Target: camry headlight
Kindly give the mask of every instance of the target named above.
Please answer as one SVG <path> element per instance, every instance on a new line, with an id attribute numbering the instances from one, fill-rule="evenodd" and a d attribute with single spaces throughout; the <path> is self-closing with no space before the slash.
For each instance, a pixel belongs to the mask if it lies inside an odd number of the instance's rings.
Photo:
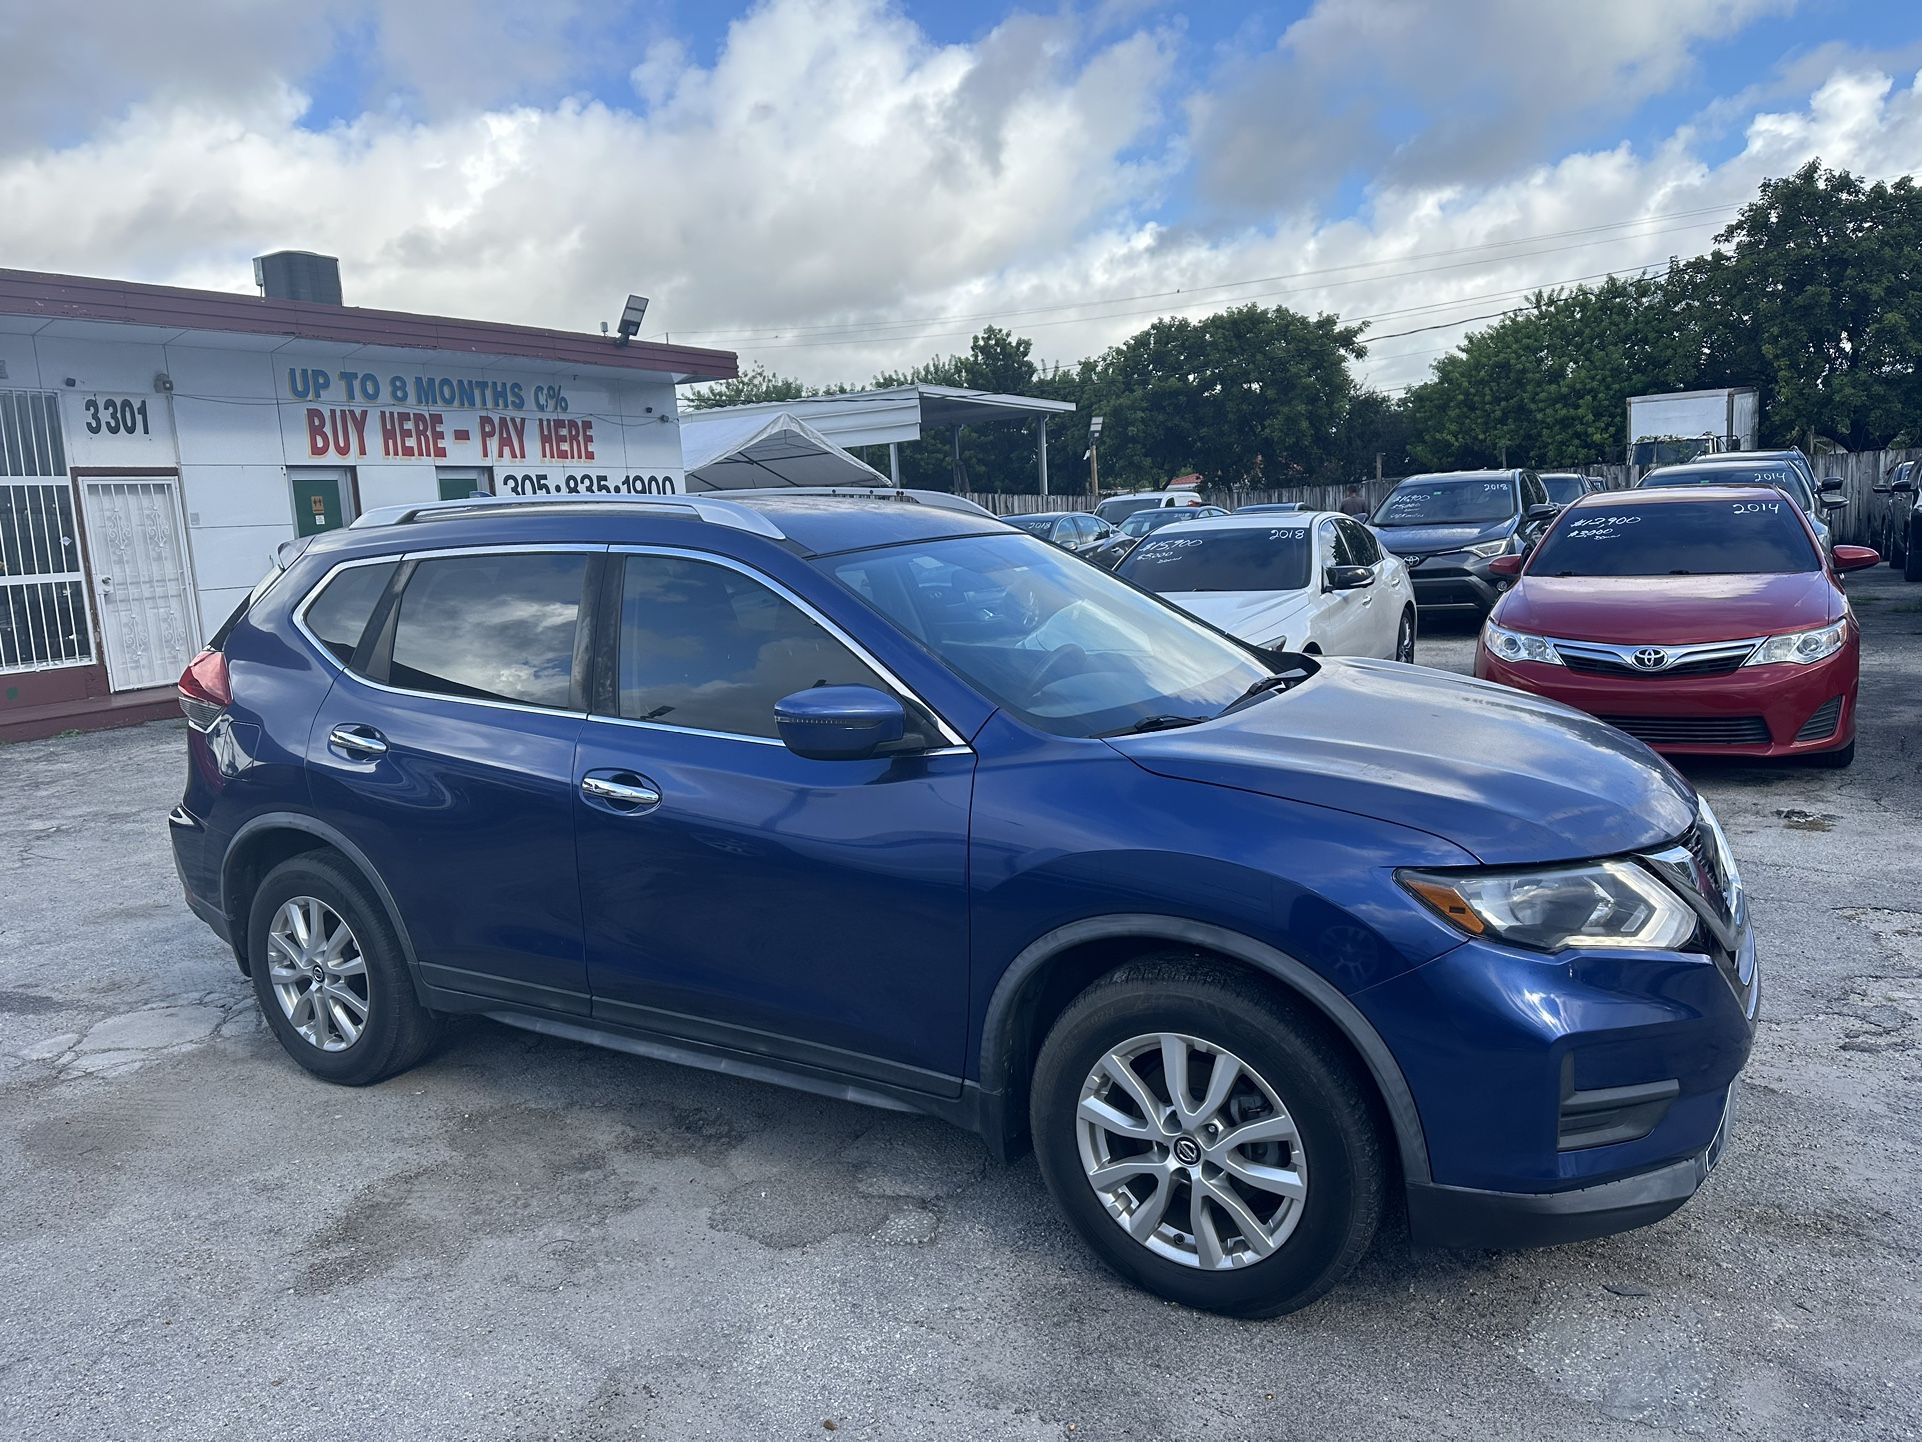
<path id="1" fill-rule="evenodd" d="M 1505 661 L 1531 661 L 1555 665 L 1564 665 L 1562 658 L 1545 637 L 1507 629 L 1490 622 L 1484 625 L 1483 642 L 1490 653 Z"/>
<path id="2" fill-rule="evenodd" d="M 1848 621 L 1844 618 L 1829 626 L 1770 637 L 1750 655 L 1743 665 L 1759 665 L 1785 663 L 1808 664 L 1824 659 L 1840 650 L 1846 640 Z"/>
<path id="3" fill-rule="evenodd" d="M 1400 884 L 1461 932 L 1547 953 L 1574 948 L 1673 950 L 1685 945 L 1696 931 L 1696 915 L 1681 898 L 1640 866 L 1619 859 L 1527 870 L 1439 872 L 1397 871 Z"/>
<path id="4" fill-rule="evenodd" d="M 1503 554 L 1508 549 L 1509 543 L 1508 537 L 1464 547 L 1465 554 L 1478 557 L 1491 557 Z"/>

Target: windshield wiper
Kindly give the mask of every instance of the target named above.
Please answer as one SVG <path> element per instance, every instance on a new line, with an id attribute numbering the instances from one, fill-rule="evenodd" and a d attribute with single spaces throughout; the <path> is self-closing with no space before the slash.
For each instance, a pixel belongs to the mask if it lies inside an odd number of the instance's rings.
<path id="1" fill-rule="evenodd" d="M 1157 714 L 1142 719 L 1125 728 L 1101 734 L 1108 736 L 1137 734 L 1178 728 L 1198 724 L 1210 718 L 1165 714 Z"/>
<path id="2" fill-rule="evenodd" d="M 1302 678 L 1294 674 L 1276 674 L 1260 678 L 1253 682 L 1238 696 L 1217 713 L 1217 718 L 1227 715 L 1269 693 L 1286 689 Z"/>

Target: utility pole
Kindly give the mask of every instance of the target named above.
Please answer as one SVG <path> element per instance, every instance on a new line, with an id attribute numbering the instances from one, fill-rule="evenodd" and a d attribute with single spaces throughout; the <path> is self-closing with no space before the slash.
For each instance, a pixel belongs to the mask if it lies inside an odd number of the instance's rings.
<path id="1" fill-rule="evenodd" d="M 1048 460 L 1047 453 L 1047 417 L 1044 415 L 1039 418 L 1037 451 L 1040 494 L 1045 497 L 1049 494 Z"/>

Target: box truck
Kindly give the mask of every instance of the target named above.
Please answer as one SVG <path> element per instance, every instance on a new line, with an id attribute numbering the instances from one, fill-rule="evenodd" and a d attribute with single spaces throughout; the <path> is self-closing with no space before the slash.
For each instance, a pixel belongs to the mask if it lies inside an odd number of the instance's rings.
<path id="1" fill-rule="evenodd" d="M 1684 462 L 1707 452 L 1751 449 L 1756 447 L 1759 410 L 1757 390 L 1752 387 L 1734 387 L 1631 397 L 1627 402 L 1627 462 L 1642 468 Z"/>

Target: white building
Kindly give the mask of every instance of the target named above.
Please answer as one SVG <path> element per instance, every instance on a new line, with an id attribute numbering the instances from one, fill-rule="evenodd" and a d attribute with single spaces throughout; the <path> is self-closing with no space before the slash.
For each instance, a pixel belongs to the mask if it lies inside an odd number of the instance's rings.
<path id="1" fill-rule="evenodd" d="M 341 526 L 371 507 L 483 493 L 675 492 L 684 488 L 675 385 L 736 375 L 733 353 L 566 332 L 255 296 L 0 270 L 0 740 L 168 714 L 179 670 L 262 574 L 274 547 L 290 537 Z"/>

